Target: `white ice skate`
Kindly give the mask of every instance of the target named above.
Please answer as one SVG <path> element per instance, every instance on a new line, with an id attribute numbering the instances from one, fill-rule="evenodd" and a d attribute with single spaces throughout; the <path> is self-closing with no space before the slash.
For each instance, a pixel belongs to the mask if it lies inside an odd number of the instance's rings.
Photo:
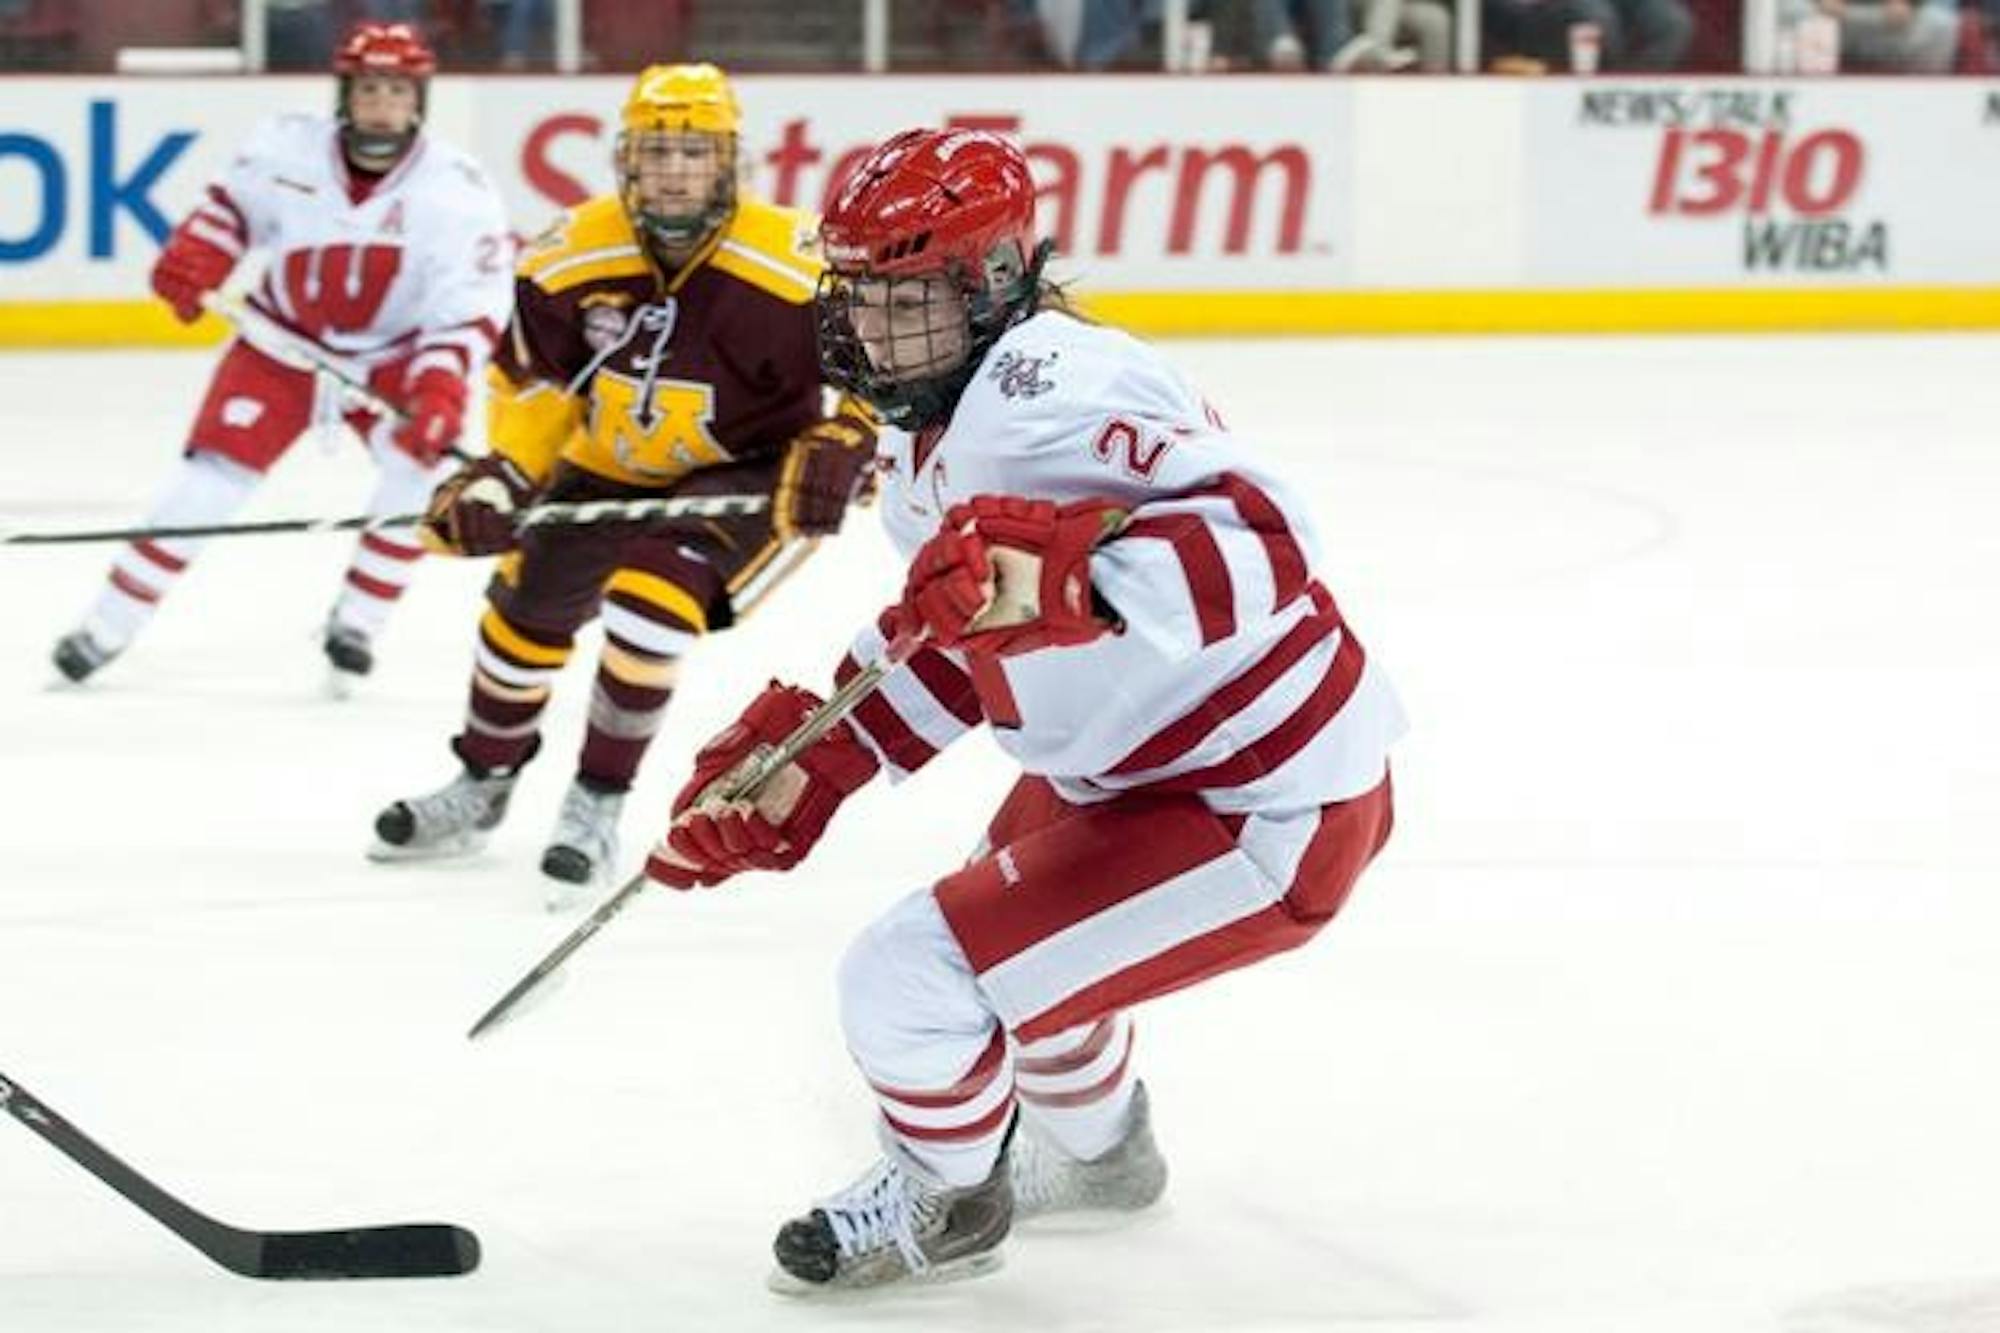
<path id="1" fill-rule="evenodd" d="M 625 793 L 596 791 L 577 779 L 566 792 L 554 832 L 541 860 L 542 873 L 552 881 L 544 901 L 550 911 L 564 911 L 575 904 L 583 888 L 608 879 L 614 870 L 618 848 L 617 827 Z"/>
<path id="2" fill-rule="evenodd" d="M 518 775 L 514 773 L 477 774 L 465 769 L 447 785 L 431 793 L 392 804 L 378 815 L 375 822 L 376 842 L 368 854 L 373 861 L 392 861 L 437 858 L 468 854 L 483 845 L 487 834 L 501 822 Z"/>
<path id="3" fill-rule="evenodd" d="M 1005 1149 L 986 1181 L 968 1188 L 951 1188 L 898 1155 L 887 1156 L 857 1182 L 781 1228 L 773 1246 L 779 1267 L 770 1277 L 770 1289 L 785 1295 L 812 1296 L 857 1291 L 906 1282 L 934 1283 L 982 1275 L 1002 1266 L 1001 1244 L 1010 1230 L 1013 1208 L 1007 1153 Z"/>
<path id="4" fill-rule="evenodd" d="M 1067 1212 L 1135 1212 L 1156 1203 L 1166 1187 L 1168 1170 L 1151 1132 L 1149 1098 L 1143 1081 L 1134 1086 L 1125 1135 L 1107 1154 L 1087 1162 L 1070 1156 L 1026 1116 L 1011 1150 L 1011 1179 L 1017 1218 L 1026 1219 Z"/>

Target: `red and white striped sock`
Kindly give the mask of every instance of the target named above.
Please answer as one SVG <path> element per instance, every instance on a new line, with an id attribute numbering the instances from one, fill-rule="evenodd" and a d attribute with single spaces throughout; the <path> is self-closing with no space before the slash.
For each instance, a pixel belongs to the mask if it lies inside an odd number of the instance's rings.
<path id="1" fill-rule="evenodd" d="M 332 620 L 373 637 L 382 627 L 413 576 L 424 552 L 412 529 L 384 529 L 361 534 L 332 611 Z M 381 438 L 371 441 L 370 449 L 378 469 L 378 480 L 364 512 L 376 517 L 423 511 L 436 482 L 447 469 L 442 465 L 425 467 Z"/>
<path id="2" fill-rule="evenodd" d="M 205 542 L 200 539 L 141 540 L 124 547 L 114 559 L 105 586 L 83 620 L 84 627 L 100 646 L 117 652 L 129 644 L 147 624 Z M 197 453 L 187 456 L 164 487 L 143 521 L 150 527 L 198 526 L 226 522 L 255 490 L 262 474 L 213 454 Z"/>
<path id="3" fill-rule="evenodd" d="M 871 1076 L 870 1081 L 882 1110 L 884 1135 L 894 1145 L 952 1187 L 968 1187 L 984 1181 L 991 1171 L 1015 1111 L 1012 1058 L 1004 1030 L 995 1022 L 987 1041 L 956 1081 L 924 1087 L 891 1085 Z"/>
<path id="4" fill-rule="evenodd" d="M 1131 1066 L 1133 1027 L 1129 1014 L 1121 1012 L 1017 1047 L 1015 1062 L 1015 1082 L 1023 1113 L 1070 1155 L 1086 1162 L 1114 1149 L 1126 1130 L 1134 1083 Z"/>
<path id="5" fill-rule="evenodd" d="M 416 565 L 424 553 L 421 546 L 385 532 L 362 533 L 332 611 L 332 620 L 372 636 L 380 630 L 415 573 Z"/>

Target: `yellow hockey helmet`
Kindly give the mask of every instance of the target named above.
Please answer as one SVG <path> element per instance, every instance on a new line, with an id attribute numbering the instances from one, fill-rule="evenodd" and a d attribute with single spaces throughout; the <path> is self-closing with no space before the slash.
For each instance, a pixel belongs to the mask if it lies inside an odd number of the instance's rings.
<path id="1" fill-rule="evenodd" d="M 740 131 L 741 112 L 735 93 L 725 74 L 712 63 L 649 66 L 640 73 L 621 111 L 621 129 L 627 133 L 650 131 L 702 132 L 733 137 Z"/>

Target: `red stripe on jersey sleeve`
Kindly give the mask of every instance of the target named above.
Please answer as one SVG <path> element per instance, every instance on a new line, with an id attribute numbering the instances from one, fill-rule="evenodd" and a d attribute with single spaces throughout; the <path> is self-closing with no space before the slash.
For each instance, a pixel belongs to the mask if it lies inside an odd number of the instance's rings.
<path id="1" fill-rule="evenodd" d="M 1223 762 L 1147 783 L 1140 789 L 1150 792 L 1192 792 L 1245 785 L 1279 769 L 1310 742 L 1350 698 L 1359 681 L 1366 658 L 1359 642 L 1349 633 L 1343 637 L 1325 674 L 1310 696 L 1280 724 Z"/>
<path id="2" fill-rule="evenodd" d="M 1183 568 L 1204 647 L 1229 637 L 1237 630 L 1232 586 L 1226 562 L 1208 524 L 1194 514 L 1171 514 L 1141 518 L 1131 523 L 1120 533 L 1119 540 L 1134 538 L 1154 538 L 1169 542 Z"/>
<path id="3" fill-rule="evenodd" d="M 1242 712 L 1316 646 L 1341 628 L 1330 598 L 1315 584 L 1311 592 L 1319 612 L 1303 619 L 1244 672 L 1220 687 L 1188 712 L 1158 732 L 1108 770 L 1107 776 L 1124 776 L 1168 766 L 1193 749 L 1222 723 Z"/>
<path id="4" fill-rule="evenodd" d="M 906 772 L 913 772 L 936 756 L 937 750 L 918 735 L 880 693 L 868 694 L 856 707 L 848 720 L 865 733 L 889 761 Z M 842 686 L 862 669 L 850 653 L 835 671 L 836 686 Z"/>
<path id="5" fill-rule="evenodd" d="M 248 240 L 248 227 L 244 214 L 227 191 L 218 185 L 211 184 L 206 191 L 206 200 L 203 206 L 212 205 L 224 216 L 228 225 L 239 237 Z"/>
<path id="6" fill-rule="evenodd" d="M 1197 493 L 1225 495 L 1231 500 L 1243 521 L 1262 540 L 1271 564 L 1276 592 L 1272 610 L 1281 609 L 1306 590 L 1308 573 L 1304 552 L 1291 532 L 1281 509 L 1265 492 L 1238 474 L 1225 474 L 1212 485 Z"/>
<path id="7" fill-rule="evenodd" d="M 924 688 L 953 716 L 968 727 L 978 725 L 983 719 L 973 680 L 950 659 L 934 649 L 922 649 L 906 663 Z"/>

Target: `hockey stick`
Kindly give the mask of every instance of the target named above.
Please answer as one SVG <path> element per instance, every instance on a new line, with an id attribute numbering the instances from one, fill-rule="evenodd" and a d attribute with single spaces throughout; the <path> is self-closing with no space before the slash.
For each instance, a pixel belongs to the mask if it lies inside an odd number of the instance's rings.
<path id="1" fill-rule="evenodd" d="M 279 360 L 332 381 L 348 402 L 398 424 L 408 419 L 405 410 L 376 391 L 351 361 L 325 349 L 305 334 L 235 295 L 212 290 L 201 297 L 204 308 L 230 323 L 249 344 Z M 453 444 L 444 452 L 465 462 L 475 456 Z"/>
<path id="2" fill-rule="evenodd" d="M 911 659 L 927 640 L 926 632 L 919 630 L 896 634 L 876 660 L 850 678 L 777 745 L 761 746 L 703 792 L 698 803 L 727 803 L 755 798 L 767 783 L 854 711 L 891 673 Z M 500 1024 L 508 1013 L 629 904 L 648 883 L 643 871 L 623 884 L 483 1014 L 466 1034 L 470 1041 Z M 967 629 L 996 628 L 1038 616 L 1039 567 L 1007 547 L 991 549 L 995 579 L 985 607 L 970 622 Z M 1105 509 L 1100 516 L 1099 543 L 1121 531 L 1129 516 L 1123 509 Z"/>
<path id="3" fill-rule="evenodd" d="M 376 392 L 349 362 L 315 343 L 304 334 L 251 305 L 236 294 L 211 291 L 201 297 L 203 307 L 232 325 L 243 339 L 275 358 L 329 379 L 356 404 L 399 423 L 405 418 L 405 411 Z"/>
<path id="4" fill-rule="evenodd" d="M 766 569 L 762 571 L 746 585 L 741 597 L 732 599 L 736 618 L 740 621 L 749 617 L 785 582 L 795 574 L 819 547 L 821 539 L 817 537 L 798 539 Z"/>
<path id="5" fill-rule="evenodd" d="M 878 659 L 849 679 L 777 745 L 760 747 L 714 785 L 702 799 L 730 802 L 753 798 L 777 774 L 846 717 L 877 688 L 883 679 L 913 656 L 924 640 L 920 634 L 905 633 L 892 640 Z M 648 883 L 643 872 L 632 877 L 602 903 L 479 1018 L 467 1033 L 468 1040 L 475 1039 L 504 1021 L 510 1012 L 614 917 L 621 913 Z"/>
<path id="6" fill-rule="evenodd" d="M 567 526 L 609 522 L 640 522 L 657 519 L 705 519 L 749 516 L 764 512 L 769 506 L 768 496 L 744 494 L 587 501 L 538 505 L 523 512 L 518 527 Z M 266 521 L 202 525 L 83 530 L 62 532 L 0 532 L 0 545 L 56 545 L 116 541 L 325 532 L 415 526 L 424 521 L 424 514 Z"/>
<path id="7" fill-rule="evenodd" d="M 0 1103 L 13 1117 L 220 1266 L 244 1277 L 283 1280 L 327 1280 L 456 1276 L 472 1272 L 479 1265 L 480 1245 L 473 1232 L 449 1224 L 425 1223 L 297 1232 L 247 1231 L 217 1221 L 171 1195 L 109 1152 L 8 1078 L 0 1074 Z"/>

